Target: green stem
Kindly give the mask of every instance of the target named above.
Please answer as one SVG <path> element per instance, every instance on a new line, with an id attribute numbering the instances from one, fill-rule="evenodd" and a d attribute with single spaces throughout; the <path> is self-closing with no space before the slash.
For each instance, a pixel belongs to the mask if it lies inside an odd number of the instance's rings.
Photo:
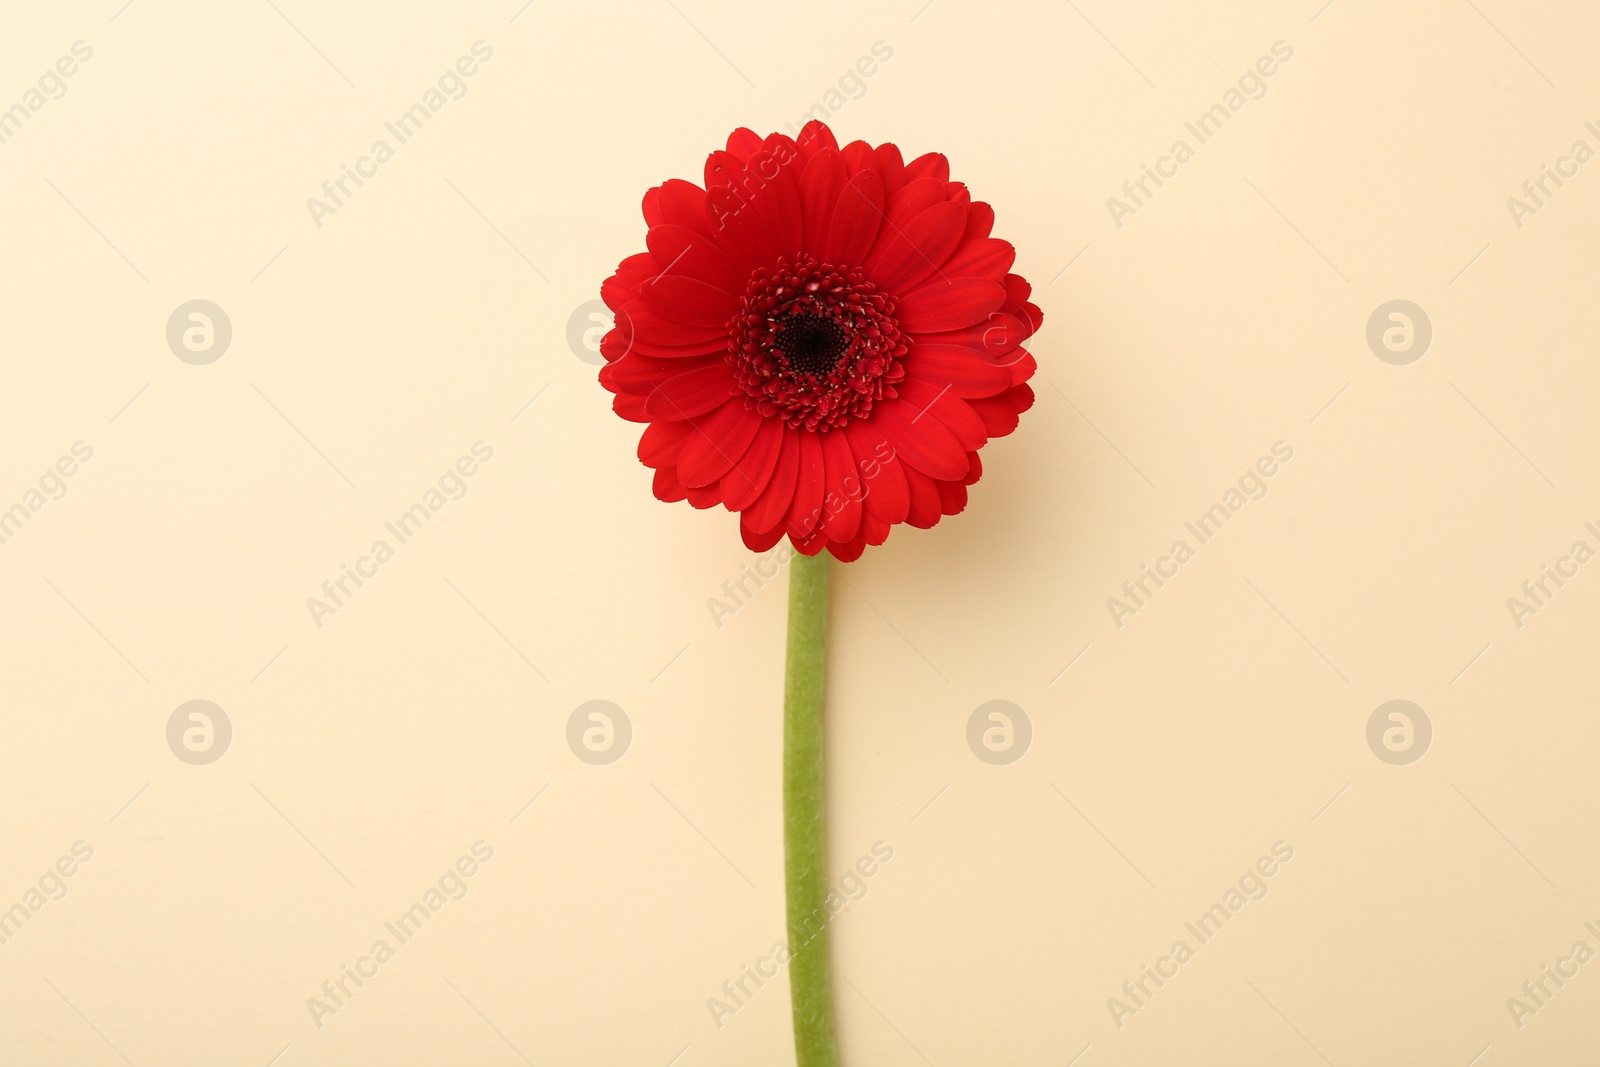
<path id="1" fill-rule="evenodd" d="M 812 557 L 797 554 L 791 559 L 784 722 L 784 815 L 787 919 L 790 950 L 789 968 L 797 1067 L 836 1067 L 836 1057 L 829 969 L 825 820 L 824 757 L 824 708 L 827 620 L 829 596 L 829 557 L 825 551 Z"/>

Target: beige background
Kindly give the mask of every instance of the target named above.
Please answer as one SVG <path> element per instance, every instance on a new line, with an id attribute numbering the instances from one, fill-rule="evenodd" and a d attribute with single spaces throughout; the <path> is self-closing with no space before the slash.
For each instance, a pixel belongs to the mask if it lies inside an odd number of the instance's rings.
<path id="1" fill-rule="evenodd" d="M 95 454 L 1 550 L 0 908 L 16 903 L 80 839 L 95 854 L 0 952 L 0 1061 L 9 1064 L 741 1064 L 790 1060 L 786 986 L 771 982 L 719 1028 L 706 1003 L 782 936 L 779 758 L 783 581 L 716 627 L 706 603 L 751 560 L 729 515 L 655 503 L 626 425 L 566 339 L 569 318 L 642 240 L 641 192 L 669 176 L 693 177 L 734 125 L 783 130 L 881 40 L 894 54 L 830 120 L 840 135 L 939 151 L 996 213 L 1045 312 L 1035 410 L 990 449 L 969 511 L 928 533 L 906 528 L 837 575 L 830 701 L 832 860 L 840 871 L 881 839 L 895 854 L 834 926 L 842 1062 L 885 1065 L 1570 1064 L 1592 1054 L 1600 1022 L 1600 963 L 1590 963 L 1519 1029 L 1505 1003 L 1600 923 L 1596 693 L 1600 564 L 1589 564 L 1519 629 L 1505 603 L 1600 521 L 1594 302 L 1600 164 L 1590 163 L 1519 229 L 1505 203 L 1599 121 L 1600 12 L 1575 0 L 1164 4 L 903 2 L 758 6 L 728 2 L 369 4 L 101 0 L 7 5 L 0 31 L 0 108 L 14 103 L 80 39 L 94 54 L 1 150 L 0 507 L 12 505 L 79 439 Z M 495 454 L 439 516 L 319 629 L 305 602 L 481 439 Z M 1105 604 L 1280 439 L 1294 460 L 1120 630 Z M 495 858 L 320 1029 L 308 1000 L 480 839 Z M 1295 858 L 1135 1015 L 1115 1026 L 1107 1004 L 1280 839 Z M 305 204 L 480 39 L 494 57 L 320 229 Z M 1105 203 L 1280 40 L 1294 58 L 1119 229 Z M 599 697 L 626 709 L 634 740 L 614 765 L 580 763 L 563 735 L 573 708 Z M 1391 298 L 1425 308 L 1435 339 L 1420 362 L 1389 366 L 1366 346 L 1367 317 Z M 1391 767 L 1367 748 L 1367 718 L 1387 699 L 1414 700 L 1434 724 L 1424 759 Z M 191 767 L 166 747 L 167 717 L 192 698 L 222 706 L 235 734 L 220 762 Z M 1024 708 L 1035 736 L 1020 762 L 990 767 L 966 746 L 967 717 L 991 698 Z M 198 297 L 226 309 L 232 346 L 207 367 L 175 359 L 163 331 L 178 304 Z"/>

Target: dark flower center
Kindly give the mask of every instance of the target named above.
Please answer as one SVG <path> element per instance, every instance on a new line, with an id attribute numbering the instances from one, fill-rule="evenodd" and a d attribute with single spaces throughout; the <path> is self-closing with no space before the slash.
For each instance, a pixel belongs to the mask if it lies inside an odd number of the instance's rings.
<path id="1" fill-rule="evenodd" d="M 730 324 L 731 339 L 728 360 L 750 405 L 764 415 L 780 417 L 791 427 L 822 432 L 843 426 L 852 418 L 866 418 L 875 400 L 893 398 L 904 373 L 900 360 L 908 349 L 893 315 L 894 300 L 867 281 L 859 270 L 819 263 L 809 256 L 795 264 L 782 260 L 776 270 L 760 269 L 752 276 L 738 314 Z"/>
<path id="2" fill-rule="evenodd" d="M 785 355 L 788 369 L 797 374 L 825 375 L 835 368 L 849 346 L 849 338 L 842 326 L 832 319 L 808 314 L 788 316 L 781 320 L 779 331 L 773 339 L 773 345 Z"/>

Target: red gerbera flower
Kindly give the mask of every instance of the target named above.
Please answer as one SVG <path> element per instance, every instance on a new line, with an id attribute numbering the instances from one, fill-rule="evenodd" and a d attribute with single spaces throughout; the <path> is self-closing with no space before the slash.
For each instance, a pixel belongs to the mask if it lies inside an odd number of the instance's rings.
<path id="1" fill-rule="evenodd" d="M 988 439 L 1010 433 L 1034 400 L 1027 382 L 1037 365 L 1021 345 L 1043 321 L 1026 280 L 1008 271 L 1016 256 L 1010 243 L 990 236 L 995 213 L 950 177 L 946 157 L 932 152 L 905 164 L 896 145 L 854 142 L 840 149 L 827 125 L 813 121 L 796 138 L 737 129 L 705 165 L 706 189 L 678 179 L 648 191 L 643 201 L 648 251 L 625 259 L 600 291 L 616 322 L 602 343 L 601 381 L 622 418 L 647 424 L 637 454 L 652 469 L 657 498 L 738 512 L 744 542 L 762 552 L 787 535 L 798 552 L 854 560 L 902 521 L 924 529 L 965 508 L 968 487 L 982 474 L 977 452 Z"/>

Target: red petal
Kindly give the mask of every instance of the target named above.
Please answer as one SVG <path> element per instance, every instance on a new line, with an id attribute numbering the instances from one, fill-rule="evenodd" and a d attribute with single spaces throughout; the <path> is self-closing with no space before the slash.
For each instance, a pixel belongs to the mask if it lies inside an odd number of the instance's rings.
<path id="1" fill-rule="evenodd" d="M 796 552 L 806 556 L 815 556 L 821 553 L 827 546 L 828 540 L 825 534 L 819 530 L 810 535 L 799 537 L 790 532 L 790 541 Z"/>
<path id="2" fill-rule="evenodd" d="M 691 422 L 681 421 L 651 423 L 642 434 L 637 451 L 638 457 L 645 465 L 656 469 L 675 466 L 685 437 L 694 430 Z"/>
<path id="3" fill-rule="evenodd" d="M 770 268 L 776 264 L 777 254 L 748 192 L 731 185 L 720 185 L 708 192 L 706 200 L 706 218 L 712 232 L 721 246 L 735 263 L 748 272 L 764 267 Z"/>
<path id="4" fill-rule="evenodd" d="M 936 278 L 927 284 L 905 295 L 896 306 L 896 313 L 902 330 L 913 333 L 931 333 L 959 329 L 983 322 L 990 314 L 999 308 L 1005 297 L 1004 289 L 995 283 L 979 279 L 955 279 L 947 281 Z"/>
<path id="5" fill-rule="evenodd" d="M 620 417 L 628 421 L 638 423 L 648 423 L 653 420 L 645 413 L 645 398 L 637 394 L 627 393 L 620 393 L 615 395 L 612 404 L 614 412 Z"/>
<path id="6" fill-rule="evenodd" d="M 849 174 L 853 177 L 857 174 L 869 169 L 876 170 L 876 158 L 870 145 L 863 141 L 859 140 L 848 143 L 841 151 L 841 155 L 847 167 Z"/>
<path id="7" fill-rule="evenodd" d="M 963 480 L 963 484 L 969 486 L 976 483 L 982 476 L 982 464 L 978 452 L 971 452 L 968 457 L 970 466 L 967 476 Z"/>
<path id="8" fill-rule="evenodd" d="M 692 183 L 679 179 L 672 179 L 662 185 L 659 205 L 665 224 L 684 226 L 707 237 L 711 237 L 711 230 L 706 221 L 705 200 L 707 192 Z"/>
<path id="9" fill-rule="evenodd" d="M 908 376 L 920 379 L 940 387 L 948 386 L 955 395 L 962 397 L 986 397 L 1000 392 L 1012 384 L 1011 371 L 1007 368 L 987 361 L 973 353 L 970 348 L 917 339 L 902 362 Z"/>
<path id="10" fill-rule="evenodd" d="M 713 193 L 718 188 L 737 184 L 744 171 L 745 160 L 732 152 L 719 150 L 709 154 L 703 168 L 703 178 L 708 194 Z"/>
<path id="11" fill-rule="evenodd" d="M 702 234 L 682 226 L 666 224 L 652 227 L 646 235 L 647 246 L 660 264 L 661 271 L 696 278 L 736 296 L 744 294 L 749 277 L 730 260 L 716 243 Z"/>
<path id="12" fill-rule="evenodd" d="M 888 538 L 891 528 L 891 523 L 878 518 L 869 511 L 863 514 L 861 529 L 859 535 L 867 545 L 877 546 L 883 544 Z"/>
<path id="13" fill-rule="evenodd" d="M 743 512 L 742 521 L 755 531 L 762 532 L 773 529 L 779 529 L 793 499 L 798 477 L 800 453 L 799 432 L 791 428 L 785 428 L 782 435 L 778 460 L 771 479 L 755 503 Z"/>
<path id="14" fill-rule="evenodd" d="M 684 500 L 687 494 L 686 490 L 676 476 L 675 469 L 669 466 L 656 469 L 653 479 L 653 491 L 655 496 L 662 501 L 671 503 Z"/>
<path id="15" fill-rule="evenodd" d="M 949 386 L 936 386 L 920 378 L 909 378 L 899 385 L 900 398 L 919 411 L 918 425 L 930 418 L 937 419 L 954 437 L 963 450 L 969 452 L 975 451 L 987 442 L 987 437 L 981 418 L 975 414 L 966 401 L 957 396 Z"/>
<path id="16" fill-rule="evenodd" d="M 721 339 L 725 341 L 727 336 L 726 325 L 714 326 L 685 324 L 669 319 L 650 308 L 642 299 L 624 304 L 618 316 L 618 325 L 636 341 L 665 346 L 682 346 Z M 627 322 L 622 321 L 625 314 Z"/>
<path id="17" fill-rule="evenodd" d="M 728 322 L 739 310 L 739 301 L 729 293 L 686 275 L 665 273 L 641 285 L 639 290 L 641 297 L 648 306 L 662 316 L 687 325 L 726 328 Z"/>
<path id="18" fill-rule="evenodd" d="M 729 472 L 748 449 L 764 420 L 757 412 L 745 408 L 743 398 L 734 398 L 727 401 L 705 418 L 694 420 L 698 432 L 685 439 L 677 466 L 680 480 L 691 489 L 711 485 Z"/>
<path id="19" fill-rule="evenodd" d="M 720 336 L 701 341 L 677 345 L 667 345 L 655 344 L 632 339 L 626 340 L 626 345 L 633 354 L 669 359 L 682 359 L 727 354 L 729 341 L 725 332 Z"/>
<path id="20" fill-rule="evenodd" d="M 1029 380 L 1037 368 L 1036 360 L 1024 349 L 1017 349 L 1013 361 L 1006 364 L 1006 369 L 1011 373 L 1011 384 L 1016 385 L 1023 384 Z"/>
<path id="21" fill-rule="evenodd" d="M 746 169 L 746 178 L 756 209 L 772 245 L 779 256 L 795 259 L 801 250 L 802 232 L 801 201 L 795 182 L 800 169 L 800 158 L 797 150 L 783 141 L 777 141 L 753 158 Z"/>
<path id="22" fill-rule="evenodd" d="M 792 537 L 805 538 L 816 532 L 821 515 L 825 492 L 825 475 L 822 448 L 816 432 L 798 432 L 799 470 L 794 496 L 786 520 L 786 526 Z"/>
<path id="23" fill-rule="evenodd" d="M 905 170 L 908 181 L 913 181 L 931 176 L 942 183 L 949 181 L 949 164 L 947 158 L 941 153 L 932 152 L 925 154 L 906 164 Z"/>
<path id="24" fill-rule="evenodd" d="M 720 501 L 720 491 L 718 486 L 714 484 L 709 486 L 699 487 L 686 487 L 686 497 L 691 506 L 697 509 L 703 510 L 715 507 Z"/>
<path id="25" fill-rule="evenodd" d="M 645 411 L 651 419 L 676 420 L 691 418 L 708 412 L 726 403 L 732 394 L 734 384 L 730 370 L 725 363 L 714 363 L 671 378 L 654 389 L 645 401 Z"/>
<path id="26" fill-rule="evenodd" d="M 890 524 L 905 521 L 909 507 L 909 491 L 902 465 L 880 432 L 870 422 L 857 419 L 847 423 L 845 431 L 857 460 L 864 488 L 864 507 L 866 513 Z"/>
<path id="27" fill-rule="evenodd" d="M 665 221 L 660 206 L 661 193 L 659 187 L 653 187 L 645 192 L 642 202 L 642 210 L 648 226 L 658 225 Z"/>
<path id="28" fill-rule="evenodd" d="M 834 135 L 829 127 L 819 120 L 813 119 L 805 124 L 802 128 L 797 141 L 803 155 L 809 159 L 822 149 L 831 149 L 837 152 L 839 147 Z"/>
<path id="29" fill-rule="evenodd" d="M 944 515 L 951 515 L 958 514 L 966 508 L 968 494 L 966 486 L 959 482 L 951 482 L 939 481 L 937 487 L 941 504 L 941 510 Z"/>
<path id="30" fill-rule="evenodd" d="M 831 541 L 848 541 L 855 536 L 859 526 L 862 507 L 861 500 L 862 487 L 850 445 L 844 434 L 836 430 L 820 435 L 824 461 L 826 491 L 824 528 Z"/>
<path id="31" fill-rule="evenodd" d="M 1026 305 L 1031 294 L 1031 285 L 1021 276 L 1013 274 L 1008 274 L 1004 276 L 1003 282 L 1006 293 L 1006 299 L 1002 309 L 1015 316 Z"/>
<path id="32" fill-rule="evenodd" d="M 875 165 L 882 179 L 886 200 L 890 198 L 906 184 L 903 160 L 900 151 L 897 146 L 891 143 L 885 143 L 874 149 Z"/>
<path id="33" fill-rule="evenodd" d="M 609 362 L 615 361 L 628 354 L 631 344 L 630 338 L 621 330 L 614 327 L 602 339 L 600 346 L 600 351 L 603 357 Z"/>
<path id="34" fill-rule="evenodd" d="M 1017 412 L 1006 402 L 998 397 L 969 400 L 969 404 L 983 421 L 987 432 L 991 438 L 1003 437 L 1014 431 L 1019 421 Z"/>
<path id="35" fill-rule="evenodd" d="M 661 269 L 650 253 L 637 253 L 626 258 L 618 266 L 611 280 L 630 292 L 635 289 L 639 283 L 659 273 Z"/>
<path id="36" fill-rule="evenodd" d="M 845 563 L 854 562 L 864 553 L 865 541 L 859 537 L 846 542 L 829 541 L 826 546 L 829 552 L 838 560 Z"/>
<path id="37" fill-rule="evenodd" d="M 954 345 L 971 350 L 981 357 L 1003 363 L 1008 361 L 1003 358 L 1016 349 L 1029 334 L 1028 326 L 1020 320 L 1003 312 L 994 312 L 983 322 L 961 330 L 944 332 L 919 338 L 918 343 L 933 343 Z"/>
<path id="38" fill-rule="evenodd" d="M 772 548 L 784 536 L 781 527 L 775 527 L 771 530 L 758 532 L 752 529 L 742 517 L 740 527 L 741 537 L 747 547 L 754 552 L 765 552 Z"/>
<path id="39" fill-rule="evenodd" d="M 725 361 L 716 355 L 687 359 L 658 358 L 631 352 L 625 357 L 607 364 L 598 375 L 603 386 L 612 392 L 627 392 L 648 396 L 656 387 L 677 376 Z"/>
<path id="40" fill-rule="evenodd" d="M 607 307 L 615 313 L 622 306 L 637 299 L 632 286 L 614 273 L 602 282 L 600 296 Z"/>
<path id="41" fill-rule="evenodd" d="M 964 241 L 940 267 L 940 273 L 951 278 L 975 277 L 1001 283 L 1015 260 L 1015 250 L 1010 243 L 999 239 L 985 238 Z"/>
<path id="42" fill-rule="evenodd" d="M 918 418 L 919 410 L 906 404 L 904 400 L 897 399 L 877 404 L 870 419 L 904 463 L 935 477 L 942 479 L 959 479 L 966 474 L 968 467 L 965 451 L 953 435 L 942 423 L 931 417 Z"/>
<path id="43" fill-rule="evenodd" d="M 741 162 L 746 161 L 762 147 L 762 140 L 754 131 L 741 126 L 732 132 L 727 141 L 727 151 L 739 158 Z"/>
<path id="44" fill-rule="evenodd" d="M 613 276 L 602 282 L 600 293 L 601 299 L 614 315 L 623 307 L 629 303 L 637 301 L 637 295 L 633 288 L 623 282 L 618 278 Z M 630 339 L 632 334 L 631 324 L 616 323 L 623 328 L 625 333 Z"/>
<path id="45" fill-rule="evenodd" d="M 903 227 L 897 227 L 882 236 L 864 266 L 866 273 L 882 288 L 891 293 L 903 293 L 934 273 L 956 248 L 960 239 L 965 213 L 962 205 L 946 202 L 927 209 Z"/>
<path id="46" fill-rule="evenodd" d="M 974 201 L 969 204 L 967 226 L 962 240 L 971 240 L 985 238 L 990 235 L 994 221 L 994 212 L 989 204 L 982 202 Z"/>
<path id="47" fill-rule="evenodd" d="M 799 190 L 803 220 L 803 247 L 811 255 L 823 255 L 838 200 L 847 180 L 844 164 L 836 149 L 824 148 L 814 155 L 800 176 Z"/>
<path id="48" fill-rule="evenodd" d="M 941 503 L 935 479 L 907 465 L 904 469 L 910 495 L 910 506 L 906 522 L 913 526 L 926 529 L 936 525 L 941 516 Z"/>
<path id="49" fill-rule="evenodd" d="M 850 179 L 839 195 L 825 248 L 821 257 L 824 262 L 848 266 L 861 263 L 871 246 L 883 218 L 883 193 L 881 181 L 875 170 L 864 170 Z"/>
<path id="50" fill-rule="evenodd" d="M 1042 325 L 1042 311 L 1032 302 L 1024 304 L 1017 317 L 1025 321 L 1029 337 L 1037 332 Z"/>
<path id="51" fill-rule="evenodd" d="M 730 511 L 742 511 L 753 505 L 769 484 L 778 460 L 783 438 L 784 424 L 777 418 L 764 418 L 753 440 L 738 461 L 722 478 L 723 501 Z"/>
<path id="52" fill-rule="evenodd" d="M 767 152 L 772 153 L 780 164 L 787 167 L 796 164 L 790 175 L 797 180 L 799 172 L 804 169 L 805 160 L 802 156 L 799 146 L 796 140 L 780 132 L 773 132 L 764 140 L 763 147 Z"/>
<path id="53" fill-rule="evenodd" d="M 885 215 L 892 228 L 904 228 L 916 217 L 935 205 L 947 202 L 944 183 L 929 179 L 908 183 L 892 196 L 886 196 Z M 965 211 L 963 207 L 962 216 L 964 222 Z"/>

